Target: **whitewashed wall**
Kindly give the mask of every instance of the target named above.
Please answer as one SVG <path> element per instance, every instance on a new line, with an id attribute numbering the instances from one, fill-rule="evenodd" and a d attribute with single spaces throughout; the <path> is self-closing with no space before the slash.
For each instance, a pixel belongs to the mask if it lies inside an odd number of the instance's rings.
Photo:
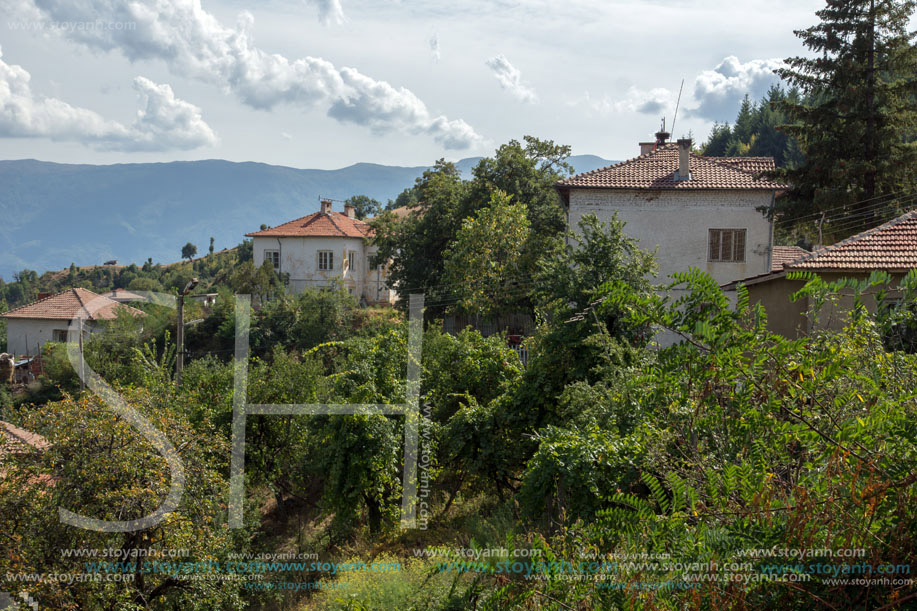
<path id="1" fill-rule="evenodd" d="M 369 247 L 362 238 L 328 237 L 285 237 L 281 238 L 255 237 L 253 241 L 253 260 L 256 266 L 262 265 L 265 259 L 265 251 L 275 250 L 280 251 L 280 272 L 290 274 L 290 292 L 300 293 L 307 289 L 327 286 L 333 278 L 340 278 L 348 290 L 358 298 L 363 297 L 369 303 L 393 303 L 395 294 L 385 286 L 386 275 L 384 270 L 370 268 L 371 257 L 376 251 L 375 247 Z M 333 268 L 329 270 L 318 270 L 318 252 L 324 250 L 333 252 Z M 355 252 L 353 269 L 347 265 L 348 255 L 351 251 Z"/>
<path id="2" fill-rule="evenodd" d="M 8 328 L 7 352 L 18 356 L 38 354 L 38 346 L 53 340 L 53 330 L 59 330 L 66 331 L 70 325 L 70 320 L 56 320 L 7 318 Z M 84 332 L 98 332 L 102 329 L 93 327 L 91 323 L 86 322 L 84 328 Z"/>
<path id="3" fill-rule="evenodd" d="M 570 191 L 568 227 L 576 232 L 583 215 L 594 214 L 601 220 L 608 220 L 614 212 L 626 223 L 625 233 L 639 240 L 642 249 L 656 252 L 658 268 L 657 282 L 665 282 L 672 273 L 694 267 L 707 272 L 721 284 L 768 272 L 770 268 L 770 251 L 772 244 L 772 225 L 757 208 L 772 205 L 772 191 L 669 191 L 575 189 Z M 746 229 L 746 259 L 744 263 L 708 262 L 708 229 Z"/>

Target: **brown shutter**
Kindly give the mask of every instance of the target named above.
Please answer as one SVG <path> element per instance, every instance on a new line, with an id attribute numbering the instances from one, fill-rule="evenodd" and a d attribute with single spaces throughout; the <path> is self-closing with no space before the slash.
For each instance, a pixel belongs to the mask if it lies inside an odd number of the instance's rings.
<path id="1" fill-rule="evenodd" d="M 721 249 L 721 256 L 719 260 L 724 261 L 734 261 L 733 250 L 734 241 L 733 239 L 733 231 L 721 231 L 721 238 L 722 242 Z"/>
<path id="2" fill-rule="evenodd" d="M 709 247 L 710 251 L 709 258 L 710 261 L 718 261 L 720 257 L 720 237 L 721 231 L 712 229 L 709 232 Z"/>
<path id="3" fill-rule="evenodd" d="M 740 229 L 735 232 L 735 255 L 734 260 L 738 262 L 745 262 L 746 237 L 746 229 Z"/>

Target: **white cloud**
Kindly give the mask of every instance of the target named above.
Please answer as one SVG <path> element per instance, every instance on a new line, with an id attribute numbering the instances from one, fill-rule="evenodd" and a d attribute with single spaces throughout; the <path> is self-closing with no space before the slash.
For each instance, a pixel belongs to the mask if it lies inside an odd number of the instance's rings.
<path id="1" fill-rule="evenodd" d="M 631 86 L 626 92 L 624 97 L 613 97 L 606 94 L 601 97 L 594 97 L 587 91 L 582 98 L 570 101 L 568 105 L 583 105 L 598 114 L 605 114 L 629 112 L 635 112 L 652 115 L 663 115 L 674 110 L 675 102 L 675 96 L 670 90 L 663 88 L 656 88 L 649 90 L 644 90 Z"/>
<path id="2" fill-rule="evenodd" d="M 308 3 L 317 6 L 319 10 L 319 17 L 322 23 L 327 25 L 332 23 L 341 24 L 346 20 L 340 0 L 307 0 Z"/>
<path id="3" fill-rule="evenodd" d="M 783 65 L 783 59 L 755 59 L 742 64 L 736 56 L 728 56 L 712 70 L 703 71 L 696 79 L 694 87 L 694 96 L 697 106 L 690 110 L 691 114 L 714 121 L 733 121 L 742 99 L 746 93 L 753 99 L 760 99 L 770 86 L 780 79 L 772 72 Z"/>
<path id="4" fill-rule="evenodd" d="M 240 13 L 236 28 L 225 26 L 201 7 L 200 0 L 158 0 L 153 5 L 137 2 L 118 2 L 114 0 L 35 0 L 47 22 L 84 21 L 133 24 L 128 28 L 65 29 L 61 34 L 96 50 L 118 50 L 131 60 L 157 59 L 165 62 L 172 72 L 215 84 L 236 95 L 248 106 L 266 110 L 280 104 L 291 104 L 306 108 L 327 104 L 331 116 L 340 121 L 370 126 L 376 133 L 396 130 L 414 134 L 427 133 L 446 148 L 463 149 L 480 144 L 482 139 L 466 122 L 432 114 L 412 92 L 369 77 L 352 68 L 339 69 L 326 59 L 310 57 L 295 59 L 267 52 L 255 45 L 252 36 L 253 15 L 247 12 Z"/>
<path id="5" fill-rule="evenodd" d="M 73 106 L 57 98 L 42 96 L 31 91 L 30 74 L 21 66 L 8 64 L 0 58 L 0 136 L 13 137 L 44 137 L 56 141 L 78 141 L 101 150 L 144 151 L 186 150 L 215 144 L 217 139 L 210 127 L 203 121 L 199 108 L 175 97 L 170 85 L 160 85 L 142 77 L 136 77 L 134 87 L 140 97 L 141 107 L 133 124 L 128 127 L 119 122 L 106 119 L 94 111 Z"/>
<path id="6" fill-rule="evenodd" d="M 284 139 L 290 141 L 294 139 L 293 135 L 287 132 L 283 131 L 281 133 L 280 131 L 280 136 Z"/>
<path id="7" fill-rule="evenodd" d="M 441 58 L 440 41 L 439 43 L 438 33 L 434 33 L 429 40 L 429 45 L 432 55 L 434 62 L 439 62 Z"/>
<path id="8" fill-rule="evenodd" d="M 533 88 L 523 82 L 521 72 L 509 62 L 504 55 L 500 54 L 486 61 L 486 65 L 490 68 L 493 74 L 500 84 L 502 88 L 508 91 L 520 101 L 528 103 L 533 103 L 537 101 L 537 96 Z"/>

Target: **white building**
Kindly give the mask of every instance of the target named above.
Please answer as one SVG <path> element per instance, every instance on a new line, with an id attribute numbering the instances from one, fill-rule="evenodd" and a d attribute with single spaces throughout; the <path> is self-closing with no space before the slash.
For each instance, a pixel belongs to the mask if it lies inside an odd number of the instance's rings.
<path id="1" fill-rule="evenodd" d="M 268 260 L 279 274 L 289 274 L 289 290 L 296 295 L 307 289 L 328 286 L 335 278 L 340 279 L 351 294 L 367 304 L 393 304 L 397 294 L 387 283 L 387 265 L 371 266 L 370 262 L 378 249 L 368 243 L 372 235 L 372 228 L 365 222 L 355 218 L 355 209 L 347 204 L 343 213 L 333 211 L 331 201 L 322 201 L 320 211 L 275 227 L 245 234 L 253 239 L 253 259 L 256 267 Z"/>
<path id="2" fill-rule="evenodd" d="M 99 322 L 116 318 L 120 311 L 125 311 L 135 316 L 144 316 L 144 312 L 122 304 L 83 288 L 73 288 L 57 294 L 42 296 L 38 301 L 6 312 L 1 315 L 7 322 L 7 352 L 19 356 L 40 354 L 40 349 L 47 341 L 60 342 L 68 342 L 68 329 L 72 320 L 83 317 L 83 329 L 86 334 L 102 331 Z"/>
<path id="3" fill-rule="evenodd" d="M 641 155 L 633 159 L 571 177 L 558 183 L 557 187 L 566 208 L 568 229 L 576 232 L 583 215 L 592 214 L 605 221 L 614 213 L 625 223 L 624 233 L 638 239 L 641 249 L 655 252 L 659 270 L 655 282 L 668 283 L 670 274 L 694 267 L 708 273 L 721 284 L 771 271 L 773 244 L 773 224 L 761 210 L 770 210 L 775 197 L 787 187 L 770 179 L 757 178 L 758 173 L 775 168 L 772 157 L 704 157 L 690 152 L 691 140 L 683 139 L 674 144 L 664 142 L 669 134 L 659 132 L 656 143 L 641 143 Z"/>

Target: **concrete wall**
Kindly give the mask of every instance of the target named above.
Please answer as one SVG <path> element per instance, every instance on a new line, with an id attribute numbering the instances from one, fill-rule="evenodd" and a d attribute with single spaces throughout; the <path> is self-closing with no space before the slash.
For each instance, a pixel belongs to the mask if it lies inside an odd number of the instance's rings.
<path id="1" fill-rule="evenodd" d="M 572 189 L 569 198 L 568 226 L 576 232 L 580 221 L 585 214 L 593 214 L 605 222 L 616 212 L 619 219 L 625 222 L 625 233 L 638 239 L 642 249 L 656 252 L 658 271 L 657 282 L 666 282 L 672 273 L 695 267 L 708 273 L 721 284 L 765 273 L 770 270 L 770 250 L 772 243 L 772 225 L 757 208 L 771 206 L 772 191 L 704 191 Z M 746 229 L 746 261 L 742 263 L 708 261 L 708 229 Z"/>
<path id="2" fill-rule="evenodd" d="M 46 342 L 53 341 L 53 330 L 68 331 L 70 320 L 53 320 L 12 318 L 7 319 L 8 333 L 7 352 L 19 356 L 39 354 L 39 345 L 43 346 Z M 84 332 L 99 332 L 100 329 L 87 322 L 84 326 Z"/>
<path id="3" fill-rule="evenodd" d="M 749 295 L 749 300 L 752 305 L 760 303 L 767 314 L 767 329 L 772 332 L 788 338 L 795 338 L 808 333 L 808 321 L 806 314 L 808 307 L 808 299 L 804 297 L 795 302 L 791 301 L 791 296 L 805 285 L 803 281 L 782 278 L 760 283 L 748 287 Z"/>
<path id="4" fill-rule="evenodd" d="M 811 301 L 806 297 L 795 302 L 791 302 L 791 296 L 805 285 L 804 281 L 780 278 L 748 286 L 750 303 L 761 303 L 768 315 L 768 329 L 791 339 L 807 335 L 815 331 L 824 330 L 838 331 L 849 323 L 849 316 L 854 304 L 852 292 L 846 291 L 833 300 L 825 304 L 819 313 L 817 320 L 812 320 L 806 315 Z M 831 273 L 820 273 L 825 282 L 832 282 L 844 278 L 866 279 L 869 274 L 859 273 Z M 878 306 L 875 296 L 876 288 L 865 291 L 862 300 L 868 311 L 875 312 Z M 900 284 L 903 274 L 892 274 L 891 283 L 885 288 L 888 297 L 894 298 L 900 293 L 892 289 Z"/>
<path id="5" fill-rule="evenodd" d="M 370 266 L 371 259 L 377 248 L 368 245 L 362 238 L 328 237 L 288 237 L 280 238 L 254 237 L 253 242 L 253 260 L 256 266 L 262 265 L 265 259 L 265 251 L 275 250 L 280 252 L 280 273 L 287 273 L 290 277 L 290 291 L 296 295 L 308 289 L 328 286 L 334 277 L 341 279 L 348 290 L 358 299 L 363 298 L 369 304 L 394 302 L 395 293 L 386 286 L 387 268 L 375 269 Z M 329 270 L 318 270 L 318 251 L 333 251 L 333 268 Z M 354 267 L 348 266 L 348 255 L 352 251 L 354 255 Z"/>

